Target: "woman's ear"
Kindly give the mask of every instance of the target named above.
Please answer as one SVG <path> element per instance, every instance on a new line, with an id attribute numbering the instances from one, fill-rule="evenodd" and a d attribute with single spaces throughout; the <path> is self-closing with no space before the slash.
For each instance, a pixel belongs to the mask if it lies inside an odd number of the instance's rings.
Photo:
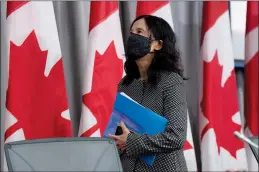
<path id="1" fill-rule="evenodd" d="M 163 45 L 163 41 L 161 40 L 157 41 L 155 41 L 154 50 L 158 50 L 157 51 L 161 49 Z"/>

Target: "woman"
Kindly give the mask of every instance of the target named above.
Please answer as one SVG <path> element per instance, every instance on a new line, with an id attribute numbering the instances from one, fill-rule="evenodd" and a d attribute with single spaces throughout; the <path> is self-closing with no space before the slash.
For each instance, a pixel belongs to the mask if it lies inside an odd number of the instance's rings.
<path id="1" fill-rule="evenodd" d="M 118 136 L 110 135 L 109 137 L 116 140 L 121 155 L 121 159 L 124 171 L 151 172 L 187 171 L 186 163 L 183 152 L 183 148 L 186 140 L 187 122 L 187 109 L 182 70 L 180 68 L 179 58 L 179 53 L 176 49 L 176 36 L 168 23 L 161 18 L 148 15 L 137 17 L 132 23 L 126 51 L 127 59 L 125 63 L 125 69 L 126 75 L 121 81 L 119 85 L 118 91 L 123 92 L 139 103 L 164 117 L 168 119 L 168 123 L 165 132 L 150 136 L 146 134 L 141 135 L 129 131 L 125 125 L 121 123 L 123 134 Z M 157 155 L 154 163 L 151 167 L 138 158 L 144 155 Z"/>

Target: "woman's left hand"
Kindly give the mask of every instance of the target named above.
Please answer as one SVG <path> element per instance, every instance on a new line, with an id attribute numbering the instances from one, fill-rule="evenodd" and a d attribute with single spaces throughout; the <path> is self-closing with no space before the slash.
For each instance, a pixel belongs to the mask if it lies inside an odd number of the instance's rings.
<path id="1" fill-rule="evenodd" d="M 120 124 L 121 129 L 122 127 L 123 134 L 121 135 L 113 135 L 109 134 L 108 137 L 115 140 L 117 144 L 117 147 L 122 151 L 124 151 L 126 149 L 126 145 L 127 137 L 130 132 L 130 131 L 125 125 L 122 121 Z"/>

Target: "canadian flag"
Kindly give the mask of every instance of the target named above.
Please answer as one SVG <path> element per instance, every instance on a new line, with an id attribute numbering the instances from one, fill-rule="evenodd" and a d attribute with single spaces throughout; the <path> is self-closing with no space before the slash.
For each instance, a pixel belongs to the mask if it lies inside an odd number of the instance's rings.
<path id="1" fill-rule="evenodd" d="M 86 136 L 98 137 L 103 136 L 106 127 L 109 121 L 112 111 L 117 92 L 117 89 L 119 82 L 123 76 L 124 72 L 123 68 L 123 64 L 125 60 L 125 56 L 122 35 L 119 14 L 118 1 L 92 1 L 91 3 L 89 28 L 88 47 L 88 53 L 86 62 L 85 73 L 82 102 L 82 111 L 79 130 L 79 136 L 83 137 Z"/>
<path id="2" fill-rule="evenodd" d="M 167 21 L 173 30 L 174 30 L 173 20 L 172 15 L 171 9 L 169 1 L 138 1 L 137 3 L 136 16 L 145 15 L 152 15 L 163 18 L 163 19 Z"/>
<path id="3" fill-rule="evenodd" d="M 241 119 L 239 110 L 235 75 L 234 68 L 234 61 L 231 37 L 229 16 L 228 5 L 227 1 L 204 2 L 203 7 L 202 34 L 201 54 L 203 61 L 203 92 L 201 104 L 200 124 L 201 146 L 201 151 L 202 171 L 215 171 L 238 170 L 246 170 L 247 168 L 246 156 L 243 142 L 237 139 L 233 134 L 236 131 L 241 132 Z"/>
<path id="4" fill-rule="evenodd" d="M 258 79 L 258 1 L 248 1 L 247 4 L 246 34 L 245 41 L 245 112 L 246 120 L 245 131 L 247 136 L 258 136 Z M 251 150 L 247 144 L 247 151 L 248 171 L 258 171 L 258 164 Z"/>
<path id="5" fill-rule="evenodd" d="M 8 53 L 8 87 L 6 93 L 5 139 L 5 142 L 43 138 L 72 137 L 70 118 L 68 107 L 61 51 L 56 23 L 53 6 L 52 2 L 16 1 L 18 2 L 7 2 L 6 30 Z"/>
<path id="6" fill-rule="evenodd" d="M 172 15 L 171 9 L 169 1 L 138 1 L 137 4 L 136 16 L 145 15 L 152 15 L 160 17 L 167 21 L 173 30 L 174 30 L 173 20 Z M 195 154 L 193 141 L 191 128 L 190 124 L 189 113 L 187 112 L 188 119 L 187 138 L 186 144 L 184 146 L 184 153 L 188 169 L 188 171 L 197 171 L 196 157 Z"/>

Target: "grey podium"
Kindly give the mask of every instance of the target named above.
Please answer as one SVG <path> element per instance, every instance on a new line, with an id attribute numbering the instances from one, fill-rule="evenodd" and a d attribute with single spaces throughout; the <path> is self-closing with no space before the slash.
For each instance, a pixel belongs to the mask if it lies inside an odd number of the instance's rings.
<path id="1" fill-rule="evenodd" d="M 48 139 L 32 140 L 28 140 L 6 143 L 4 147 L 8 169 L 10 171 L 29 171 L 77 171 L 106 172 L 104 171 L 123 172 L 118 152 L 114 141 L 109 139 L 101 138 L 59 138 L 57 139 Z"/>

